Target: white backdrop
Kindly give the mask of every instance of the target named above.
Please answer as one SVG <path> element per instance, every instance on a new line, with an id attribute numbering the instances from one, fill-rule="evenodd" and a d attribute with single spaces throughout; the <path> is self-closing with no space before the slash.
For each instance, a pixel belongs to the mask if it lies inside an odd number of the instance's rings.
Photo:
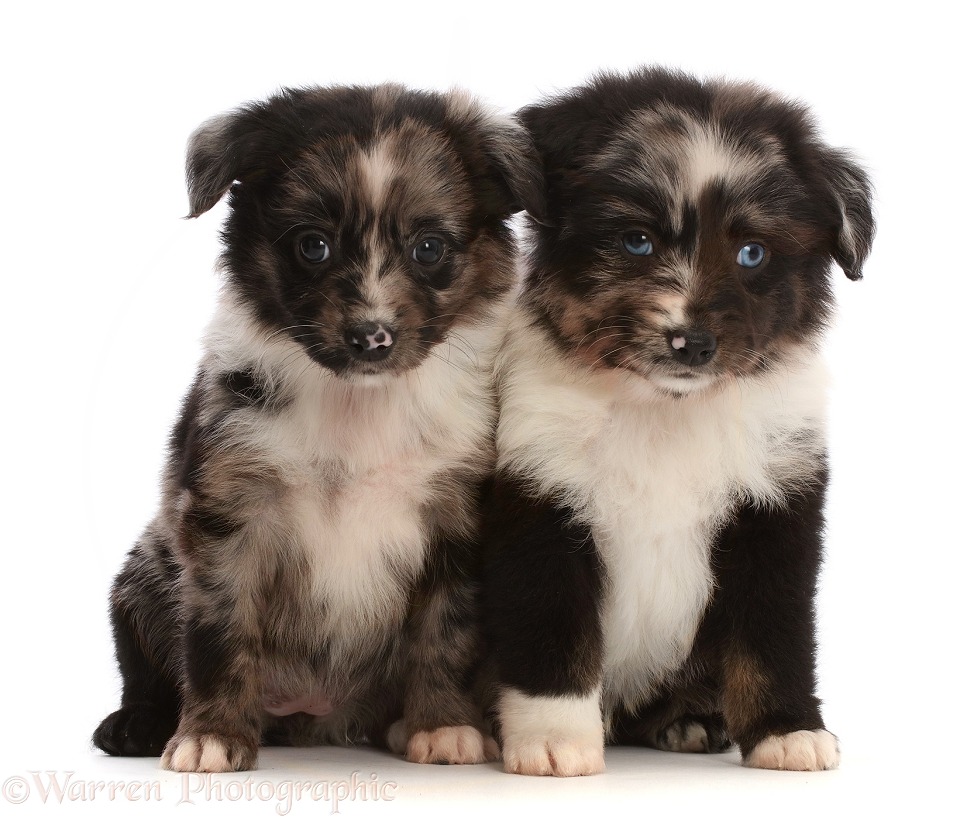
<path id="1" fill-rule="evenodd" d="M 507 110 L 584 79 L 594 70 L 660 63 L 699 73 L 757 80 L 813 105 L 829 141 L 853 148 L 871 171 L 877 190 L 878 238 L 861 284 L 834 277 L 841 309 L 827 348 L 834 372 L 828 553 L 820 597 L 821 686 L 828 726 L 842 737 L 845 761 L 838 772 L 813 776 L 748 772 L 732 763 L 630 751 L 611 756 L 611 773 L 587 781 L 522 783 L 495 770 L 418 769 L 372 755 L 342 756 L 331 750 L 264 757 L 271 774 L 362 768 L 389 771 L 399 785 L 395 801 L 343 807 L 343 812 L 402 815 L 470 795 L 475 808 L 529 796 L 550 811 L 604 809 L 607 800 L 628 796 L 638 810 L 660 805 L 678 811 L 809 813 L 837 807 L 918 807 L 947 792 L 946 766 L 957 732 L 952 656 L 956 638 L 958 412 L 952 383 L 960 350 L 957 326 L 957 137 L 953 119 L 960 65 L 945 3 L 920 0 L 903 9 L 881 3 L 801 2 L 633 4 L 428 3 L 199 3 L 55 3 L 4 12 L 0 196 L 3 417 L 2 666 L 4 723 L 0 780 L 23 775 L 33 791 L 17 809 L 22 816 L 43 809 L 32 770 L 74 771 L 85 780 L 154 777 L 155 761 L 104 760 L 90 750 L 89 734 L 119 696 L 107 618 L 106 591 L 124 553 L 154 510 L 167 432 L 189 382 L 218 284 L 213 270 L 223 206 L 188 222 L 181 161 L 187 135 L 204 118 L 287 85 L 396 80 L 422 87 L 466 86 Z M 236 803 L 208 798 L 215 809 L 266 809 L 245 796 Z M 81 812 L 98 806 L 66 797 L 54 811 Z M 294 815 L 328 811 L 331 805 L 294 804 Z M 172 797 L 151 809 L 174 809 Z"/>

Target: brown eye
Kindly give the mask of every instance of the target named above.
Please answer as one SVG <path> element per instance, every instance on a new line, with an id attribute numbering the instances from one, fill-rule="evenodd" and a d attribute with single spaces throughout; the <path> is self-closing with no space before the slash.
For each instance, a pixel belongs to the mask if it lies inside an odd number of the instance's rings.
<path id="1" fill-rule="evenodd" d="M 330 256 L 330 246 L 323 236 L 316 234 L 310 234 L 301 238 L 298 245 L 298 250 L 302 258 L 308 262 L 313 263 L 319 263 L 327 260 Z"/>
<path id="2" fill-rule="evenodd" d="M 420 264 L 426 266 L 430 266 L 438 263 L 443 257 L 445 250 L 445 244 L 441 239 L 434 237 L 429 237 L 419 242 L 414 248 L 412 255 L 415 261 Z"/>

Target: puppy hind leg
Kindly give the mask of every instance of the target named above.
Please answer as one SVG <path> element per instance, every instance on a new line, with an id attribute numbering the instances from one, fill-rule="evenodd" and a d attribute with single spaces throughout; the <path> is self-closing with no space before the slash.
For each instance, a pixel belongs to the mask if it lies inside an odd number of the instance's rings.
<path id="1" fill-rule="evenodd" d="M 615 744 L 641 745 L 671 752 L 692 753 L 720 753 L 730 749 L 731 743 L 720 708 L 717 684 L 713 679 L 698 681 L 671 691 L 634 713 L 620 711 L 613 717 L 612 740 Z"/>
<path id="2" fill-rule="evenodd" d="M 124 681 L 121 708 L 106 717 L 93 734 L 94 745 L 109 754 L 119 756 L 160 756 L 166 743 L 175 731 L 180 707 L 180 696 L 174 685 L 154 667 L 141 648 L 128 617 L 114 608 L 114 631 L 117 656 Z"/>
<path id="3" fill-rule="evenodd" d="M 732 745 L 725 728 L 722 717 L 718 715 L 685 715 L 651 735 L 652 746 L 665 751 L 689 753 L 718 753 L 728 750 Z"/>
<path id="4" fill-rule="evenodd" d="M 816 653 L 814 605 L 817 573 L 820 561 L 825 477 L 791 498 L 784 509 L 744 509 L 722 535 L 718 550 L 718 591 L 713 605 L 718 617 L 724 620 L 727 633 L 723 651 L 721 690 L 723 713 L 732 737 L 740 747 L 745 766 L 772 769 L 810 771 L 828 770 L 839 766 L 840 754 L 836 737 L 825 729 L 815 688 L 815 657 Z"/>
<path id="5" fill-rule="evenodd" d="M 159 756 L 176 728 L 182 699 L 168 658 L 163 656 L 162 646 L 173 640 L 176 624 L 172 587 L 163 573 L 155 571 L 135 550 L 115 582 L 112 596 L 111 613 L 116 656 L 123 681 L 121 707 L 102 720 L 92 737 L 93 744 L 108 754 L 119 756 Z M 137 629 L 137 622 L 150 624 L 152 630 L 149 635 Z M 154 649 L 149 657 L 145 648 L 148 644 Z"/>

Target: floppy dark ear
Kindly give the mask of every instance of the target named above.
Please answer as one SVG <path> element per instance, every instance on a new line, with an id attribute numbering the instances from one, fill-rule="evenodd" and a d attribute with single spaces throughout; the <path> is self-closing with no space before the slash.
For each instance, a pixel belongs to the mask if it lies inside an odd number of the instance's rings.
<path id="1" fill-rule="evenodd" d="M 528 132 L 518 121 L 511 117 L 496 120 L 489 126 L 485 142 L 485 150 L 492 164 L 500 173 L 510 195 L 507 204 L 510 214 L 525 210 L 536 222 L 545 219 L 545 189 L 540 157 Z"/>
<path id="2" fill-rule="evenodd" d="M 261 169 L 269 145 L 274 139 L 265 121 L 266 104 L 256 103 L 210 119 L 194 131 L 188 142 L 186 160 L 186 175 L 191 217 L 196 217 L 213 207 L 222 197 L 235 181 L 242 181 Z"/>
<path id="3" fill-rule="evenodd" d="M 566 116 L 569 105 L 560 100 L 526 106 L 517 113 L 517 117 L 530 135 L 546 173 L 556 173 L 568 164 L 571 158 L 570 147 L 575 138 L 574 133 L 577 129 L 577 120 L 571 116 Z M 567 128 L 563 128 L 561 122 L 567 121 Z"/>
<path id="4" fill-rule="evenodd" d="M 594 143 L 605 119 L 602 113 L 591 106 L 590 100 L 581 99 L 575 94 L 557 96 L 523 108 L 516 115 L 530 135 L 539 158 L 541 172 L 544 178 L 545 214 L 541 222 L 547 225 L 556 224 L 558 214 L 551 214 L 551 206 L 558 206 L 562 210 L 572 193 L 571 187 L 583 178 L 582 167 L 585 145 Z"/>
<path id="5" fill-rule="evenodd" d="M 871 248 L 875 230 L 875 224 L 872 209 L 872 187 L 865 171 L 846 152 L 828 149 L 823 167 L 827 184 L 839 207 L 841 219 L 839 227 L 835 232 L 831 254 L 849 279 L 858 280 L 862 278 L 862 266 Z"/>
<path id="6" fill-rule="evenodd" d="M 544 187 L 540 160 L 529 134 L 523 126 L 513 117 L 494 114 L 472 96 L 464 92 L 452 91 L 446 99 L 449 132 L 478 188 L 479 196 L 485 210 L 502 218 L 524 210 L 535 219 L 542 219 L 544 208 Z"/>

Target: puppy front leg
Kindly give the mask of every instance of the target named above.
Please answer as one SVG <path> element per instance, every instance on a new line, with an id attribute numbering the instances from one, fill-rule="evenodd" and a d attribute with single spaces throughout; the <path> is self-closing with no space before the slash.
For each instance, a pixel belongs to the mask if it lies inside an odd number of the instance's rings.
<path id="1" fill-rule="evenodd" d="M 531 775 L 576 776 L 603 771 L 603 726 L 600 702 L 603 652 L 600 613 L 603 571 L 588 528 L 574 521 L 572 511 L 548 500 L 531 496 L 520 481 L 501 475 L 495 485 L 484 537 L 488 550 L 484 576 L 485 615 L 500 692 L 497 710 L 505 771 Z"/>
<path id="2" fill-rule="evenodd" d="M 186 620 L 184 627 L 185 690 L 183 707 L 177 732 L 168 742 L 161 761 L 162 767 L 176 771 L 221 772 L 251 769 L 255 767 L 261 731 L 261 684 L 259 670 L 259 639 L 249 626 L 240 604 L 226 596 L 209 597 L 209 593 L 203 596 L 202 603 L 185 604 Z"/>
<path id="3" fill-rule="evenodd" d="M 496 743 L 481 732 L 482 720 L 478 709 L 470 697 L 468 676 L 476 667 L 478 648 L 478 618 L 476 594 L 478 567 L 477 545 L 469 541 L 447 540 L 436 545 L 434 559 L 413 601 L 409 623 L 409 654 L 407 663 L 403 727 L 394 729 L 391 744 L 397 751 L 404 749 L 408 760 L 421 763 L 473 764 L 496 759 Z"/>
<path id="4" fill-rule="evenodd" d="M 839 765 L 837 737 L 825 730 L 815 689 L 815 627 L 814 602 L 821 551 L 825 470 L 816 484 L 791 499 L 785 509 L 744 509 L 722 535 L 717 550 L 719 589 L 709 619 L 715 615 L 726 638 L 721 659 L 721 699 L 723 712 L 730 734 L 740 746 L 745 766 L 792 770 L 827 770 Z"/>

